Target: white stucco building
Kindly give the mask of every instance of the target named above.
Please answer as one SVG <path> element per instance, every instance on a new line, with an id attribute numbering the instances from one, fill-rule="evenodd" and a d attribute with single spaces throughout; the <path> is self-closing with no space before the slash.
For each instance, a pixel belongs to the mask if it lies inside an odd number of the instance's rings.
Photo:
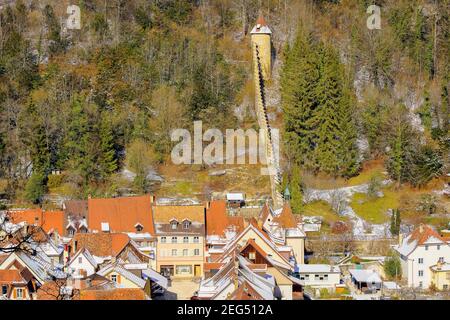
<path id="1" fill-rule="evenodd" d="M 399 244 L 393 247 L 400 255 L 402 270 L 402 276 L 407 279 L 407 283 L 409 287 L 423 288 L 428 289 L 431 283 L 431 274 L 430 267 L 435 265 L 439 262 L 450 261 L 450 244 L 428 225 L 421 224 L 409 234 L 404 237 L 400 236 Z"/>

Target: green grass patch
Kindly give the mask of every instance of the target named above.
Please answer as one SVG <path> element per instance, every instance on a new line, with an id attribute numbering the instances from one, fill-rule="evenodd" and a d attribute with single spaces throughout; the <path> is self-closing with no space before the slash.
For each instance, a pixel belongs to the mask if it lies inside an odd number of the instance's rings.
<path id="1" fill-rule="evenodd" d="M 322 217 L 321 233 L 327 233 L 331 232 L 331 228 L 332 224 L 338 221 L 346 221 L 349 219 L 346 217 L 340 216 L 332 210 L 331 206 L 328 202 L 321 200 L 313 201 L 306 204 L 303 208 L 302 214 L 305 216 L 317 216 Z"/>
<path id="2" fill-rule="evenodd" d="M 302 214 L 306 216 L 318 216 L 322 217 L 325 221 L 331 222 L 335 222 L 343 219 L 341 218 L 343 217 L 338 216 L 332 209 L 330 205 L 326 201 L 320 200 L 316 201 L 313 201 L 306 204 L 303 208 L 303 210 Z"/>
<path id="3" fill-rule="evenodd" d="M 369 198 L 366 194 L 358 193 L 354 194 L 350 204 L 353 209 L 359 216 L 367 221 L 373 223 L 378 224 L 385 223 L 391 219 L 387 213 L 388 209 L 394 209 L 398 208 L 399 202 L 399 198 L 398 193 L 390 190 L 383 190 L 384 196 L 379 198 Z"/>
<path id="4" fill-rule="evenodd" d="M 357 176 L 353 177 L 348 180 L 348 186 L 353 186 L 368 183 L 371 179 L 371 178 L 375 176 L 380 178 L 382 180 L 386 178 L 382 171 L 386 170 L 380 164 L 379 166 L 375 166 L 372 168 L 364 170 Z"/>

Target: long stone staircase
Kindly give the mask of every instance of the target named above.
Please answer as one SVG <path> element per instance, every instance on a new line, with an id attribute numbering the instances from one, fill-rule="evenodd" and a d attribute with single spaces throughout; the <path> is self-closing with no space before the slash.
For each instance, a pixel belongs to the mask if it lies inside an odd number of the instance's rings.
<path id="1" fill-rule="evenodd" d="M 279 165 L 278 152 L 274 152 L 280 149 L 275 148 L 268 116 L 265 98 L 265 86 L 262 69 L 260 58 L 258 45 L 254 43 L 253 48 L 254 73 L 255 89 L 255 100 L 256 110 L 259 126 L 264 133 L 262 141 L 258 142 L 263 144 L 264 154 L 266 161 L 267 168 L 270 179 L 272 200 L 273 200 L 273 206 L 275 209 L 283 207 L 283 197 L 280 191 L 281 179 L 281 171 Z M 260 153 L 262 148 L 260 146 Z"/>

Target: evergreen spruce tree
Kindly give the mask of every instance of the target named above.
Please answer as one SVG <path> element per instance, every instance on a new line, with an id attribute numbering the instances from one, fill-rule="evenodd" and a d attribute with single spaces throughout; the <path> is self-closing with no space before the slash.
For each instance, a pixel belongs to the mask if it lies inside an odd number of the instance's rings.
<path id="1" fill-rule="evenodd" d="M 282 105 L 284 116 L 284 138 L 287 150 L 293 157 L 296 163 L 307 167 L 313 169 L 313 163 L 311 151 L 314 145 L 314 129 L 313 116 L 317 103 L 315 96 L 317 83 L 319 76 L 318 70 L 315 63 L 316 55 L 312 47 L 312 40 L 310 35 L 306 35 L 300 30 L 292 47 L 287 49 L 285 57 L 285 63 L 282 71 L 281 86 Z"/>
<path id="2" fill-rule="evenodd" d="M 118 167 L 116 155 L 116 152 L 114 148 L 114 139 L 112 130 L 111 126 L 111 122 L 104 114 L 102 117 L 102 121 L 100 125 L 100 152 L 98 162 L 100 172 L 99 172 L 102 180 L 106 179 L 110 175 L 117 170 Z"/>
<path id="3" fill-rule="evenodd" d="M 290 202 L 291 207 L 294 213 L 298 213 L 297 214 L 302 212 L 303 204 L 302 188 L 300 168 L 298 166 L 294 166 L 291 172 L 289 187 L 291 201 Z"/>

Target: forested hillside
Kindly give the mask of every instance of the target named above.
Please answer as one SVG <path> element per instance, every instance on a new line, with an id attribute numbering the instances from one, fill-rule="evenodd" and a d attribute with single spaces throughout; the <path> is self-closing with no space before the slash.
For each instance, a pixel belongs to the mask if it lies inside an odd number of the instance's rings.
<path id="1" fill-rule="evenodd" d="M 18 0 L 0 10 L 0 189 L 5 199 L 40 203 L 43 195 L 50 192 L 83 198 L 89 195 L 117 195 L 122 189 L 136 193 L 155 191 L 170 193 L 196 192 L 203 194 L 228 188 L 229 177 L 204 178 L 204 167 L 185 169 L 179 172 L 180 178 L 196 173 L 194 180 L 205 186 L 196 187 L 180 182 L 173 187 L 153 185 L 148 177 L 153 171 L 168 176 L 177 172 L 170 163 L 171 142 L 169 132 L 175 128 L 191 128 L 193 120 L 202 120 L 206 128 L 256 128 L 249 33 L 259 13 L 264 15 L 273 32 L 274 60 L 273 78 L 267 85 L 272 126 L 282 128 L 284 184 L 292 190 L 294 211 L 301 212 L 304 189 L 321 181 L 368 182 L 370 164 L 378 163 L 398 188 L 404 186 L 419 189 L 442 179 L 448 171 L 450 90 L 450 4 L 448 0 L 340 0 L 240 0 L 206 1 L 158 0 L 114 1 L 86 0 L 72 1 L 81 7 L 81 30 L 63 29 L 68 1 Z M 381 6 L 381 30 L 368 30 L 366 8 L 374 3 Z M 260 189 L 258 194 L 268 194 L 267 182 L 240 177 Z M 131 179 L 124 179 L 124 173 L 131 173 Z"/>

